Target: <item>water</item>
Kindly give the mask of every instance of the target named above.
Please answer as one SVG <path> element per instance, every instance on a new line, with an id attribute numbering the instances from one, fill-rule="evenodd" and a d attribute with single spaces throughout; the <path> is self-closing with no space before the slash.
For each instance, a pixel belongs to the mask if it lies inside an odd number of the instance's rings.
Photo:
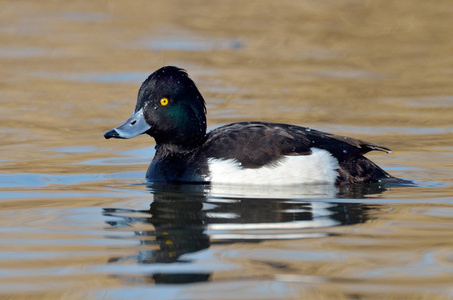
<path id="1" fill-rule="evenodd" d="M 424 1 L 376 1 L 360 2 L 344 0 L 330 3 L 316 2 L 168 1 L 164 2 L 134 1 L 60 3 L 55 1 L 3 2 L 0 17 L 0 299 L 134 299 L 453 299 L 453 162 L 453 101 L 452 3 L 440 0 L 434 5 Z M 393 149 L 392 154 L 371 153 L 367 156 L 395 176 L 413 180 L 415 185 L 378 184 L 341 187 L 320 185 L 264 187 L 144 184 L 144 175 L 154 152 L 152 139 L 143 136 L 130 140 L 104 140 L 103 133 L 126 120 L 132 112 L 139 86 L 149 73 L 168 63 L 186 68 L 207 100 L 209 129 L 234 121 L 256 120 L 292 123 L 375 142 Z"/>

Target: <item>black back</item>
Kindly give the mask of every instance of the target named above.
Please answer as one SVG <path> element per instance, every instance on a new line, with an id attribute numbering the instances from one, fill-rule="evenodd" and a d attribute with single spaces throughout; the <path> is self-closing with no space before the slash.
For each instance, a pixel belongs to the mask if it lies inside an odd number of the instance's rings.
<path id="1" fill-rule="evenodd" d="M 200 159 L 200 156 L 221 159 L 235 159 L 245 168 L 256 168 L 276 164 L 286 155 L 311 155 L 313 147 L 329 151 L 339 162 L 340 166 L 338 183 L 349 182 L 361 182 L 391 177 L 391 176 L 362 155 L 372 150 L 390 152 L 388 148 L 375 144 L 347 137 L 330 134 L 307 128 L 293 125 L 273 123 L 251 122 L 241 122 L 227 125 L 218 128 L 209 133 L 206 141 L 195 154 L 195 159 Z"/>

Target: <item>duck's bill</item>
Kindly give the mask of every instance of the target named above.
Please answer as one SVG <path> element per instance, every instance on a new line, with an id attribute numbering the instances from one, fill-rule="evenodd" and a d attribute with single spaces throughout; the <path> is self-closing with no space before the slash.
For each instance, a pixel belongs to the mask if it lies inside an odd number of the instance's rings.
<path id="1" fill-rule="evenodd" d="M 143 114 L 143 109 L 141 109 L 135 113 L 123 124 L 105 133 L 104 136 L 107 139 L 112 138 L 129 139 L 144 133 L 150 129 L 151 127 L 146 121 Z"/>

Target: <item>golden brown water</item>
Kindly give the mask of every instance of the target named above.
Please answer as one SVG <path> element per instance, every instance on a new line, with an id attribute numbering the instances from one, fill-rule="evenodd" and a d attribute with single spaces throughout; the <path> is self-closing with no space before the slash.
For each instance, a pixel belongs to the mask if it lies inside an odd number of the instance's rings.
<path id="1" fill-rule="evenodd" d="M 53 299 L 133 299 L 453 299 L 453 52 L 453 3 L 449 1 L 215 1 L 83 1 L 73 2 L 49 1 L 1 1 L 0 20 L 0 298 Z M 345 190 L 319 187 L 308 190 L 300 187 L 255 189 L 143 185 L 146 168 L 153 155 L 153 139 L 142 137 L 127 141 L 103 140 L 103 132 L 123 122 L 133 110 L 138 87 L 148 74 L 165 64 L 186 68 L 207 100 L 209 128 L 233 121 L 256 120 L 293 123 L 372 141 L 392 148 L 393 154 L 369 154 L 372 159 L 395 176 L 414 180 L 418 186 L 387 186 L 357 187 Z"/>

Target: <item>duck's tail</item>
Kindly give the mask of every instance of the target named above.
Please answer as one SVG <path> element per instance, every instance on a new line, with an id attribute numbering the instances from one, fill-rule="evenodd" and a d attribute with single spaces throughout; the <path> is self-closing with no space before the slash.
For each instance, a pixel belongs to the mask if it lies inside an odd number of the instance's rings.
<path id="1" fill-rule="evenodd" d="M 373 182 L 377 182 L 381 181 L 399 183 L 411 184 L 412 182 L 402 179 L 394 177 L 382 169 L 373 162 L 367 158 L 363 156 L 359 156 L 351 160 L 345 161 L 340 163 L 339 175 L 336 184 L 358 183 Z"/>

